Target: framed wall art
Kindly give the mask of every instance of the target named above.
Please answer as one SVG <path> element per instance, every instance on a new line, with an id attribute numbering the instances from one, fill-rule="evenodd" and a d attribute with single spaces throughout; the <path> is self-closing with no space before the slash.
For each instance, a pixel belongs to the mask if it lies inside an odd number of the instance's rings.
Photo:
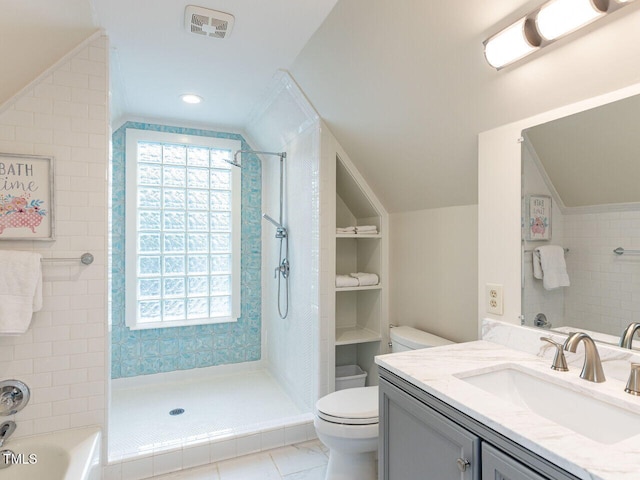
<path id="1" fill-rule="evenodd" d="M 551 234 L 552 226 L 551 222 L 552 202 L 552 197 L 545 195 L 532 195 L 526 195 L 525 204 L 525 222 L 526 234 L 525 239 L 529 241 L 551 240 Z"/>
<path id="2" fill-rule="evenodd" d="M 52 157 L 0 153 L 0 240 L 51 240 L 55 239 L 54 230 L 54 166 Z"/>

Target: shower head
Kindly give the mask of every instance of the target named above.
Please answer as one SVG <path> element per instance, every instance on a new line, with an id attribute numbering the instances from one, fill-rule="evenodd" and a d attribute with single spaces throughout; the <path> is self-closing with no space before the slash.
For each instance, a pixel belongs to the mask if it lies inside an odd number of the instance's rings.
<path id="1" fill-rule="evenodd" d="M 266 220 L 273 224 L 277 229 L 275 237 L 278 238 L 282 239 L 283 238 L 287 238 L 288 234 L 287 230 L 282 224 L 278 222 L 267 214 L 263 214 L 262 217 Z"/>
<path id="2" fill-rule="evenodd" d="M 237 156 L 243 152 L 242 150 L 239 150 L 234 153 L 233 160 L 225 159 L 223 160 L 233 166 L 235 166 L 239 168 L 242 168 L 242 166 L 238 161 L 238 160 Z"/>
<path id="3" fill-rule="evenodd" d="M 278 222 L 267 214 L 263 214 L 262 217 L 266 220 L 273 224 L 276 228 L 278 228 L 286 230 L 285 227 Z"/>
<path id="4" fill-rule="evenodd" d="M 250 150 L 239 150 L 234 153 L 233 160 L 223 159 L 229 164 L 237 167 L 242 168 L 241 164 L 238 160 L 238 155 L 244 153 L 271 155 L 279 156 L 282 162 L 287 156 L 286 152 L 273 152 Z"/>

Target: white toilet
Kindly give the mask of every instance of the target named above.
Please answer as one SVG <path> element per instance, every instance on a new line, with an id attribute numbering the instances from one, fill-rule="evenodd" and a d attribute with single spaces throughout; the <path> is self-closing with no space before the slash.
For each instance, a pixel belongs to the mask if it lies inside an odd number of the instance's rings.
<path id="1" fill-rule="evenodd" d="M 334 392 L 318 400 L 316 404 L 316 415 L 314 423 L 318 437 L 330 451 L 326 480 L 377 480 L 376 459 L 378 440 L 378 386 L 367 387 L 351 388 Z M 453 342 L 420 330 L 404 326 L 391 328 L 392 353 L 451 344 Z"/>

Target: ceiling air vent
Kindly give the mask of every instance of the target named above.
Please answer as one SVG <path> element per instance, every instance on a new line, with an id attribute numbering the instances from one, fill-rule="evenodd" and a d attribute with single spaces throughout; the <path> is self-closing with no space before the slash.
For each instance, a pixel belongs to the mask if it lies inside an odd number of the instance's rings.
<path id="1" fill-rule="evenodd" d="M 234 21 L 233 15 L 218 11 L 192 5 L 188 5 L 185 10 L 185 27 L 188 32 L 199 35 L 222 39 L 226 38 L 230 35 Z"/>

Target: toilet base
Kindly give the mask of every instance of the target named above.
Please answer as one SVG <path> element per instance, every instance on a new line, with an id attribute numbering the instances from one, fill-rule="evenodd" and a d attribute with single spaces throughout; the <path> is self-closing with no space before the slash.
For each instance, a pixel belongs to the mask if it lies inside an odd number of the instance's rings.
<path id="1" fill-rule="evenodd" d="M 354 453 L 349 453 L 345 454 L 330 450 L 329 459 L 326 473 L 325 480 L 377 480 L 377 471 L 376 452 Z"/>

